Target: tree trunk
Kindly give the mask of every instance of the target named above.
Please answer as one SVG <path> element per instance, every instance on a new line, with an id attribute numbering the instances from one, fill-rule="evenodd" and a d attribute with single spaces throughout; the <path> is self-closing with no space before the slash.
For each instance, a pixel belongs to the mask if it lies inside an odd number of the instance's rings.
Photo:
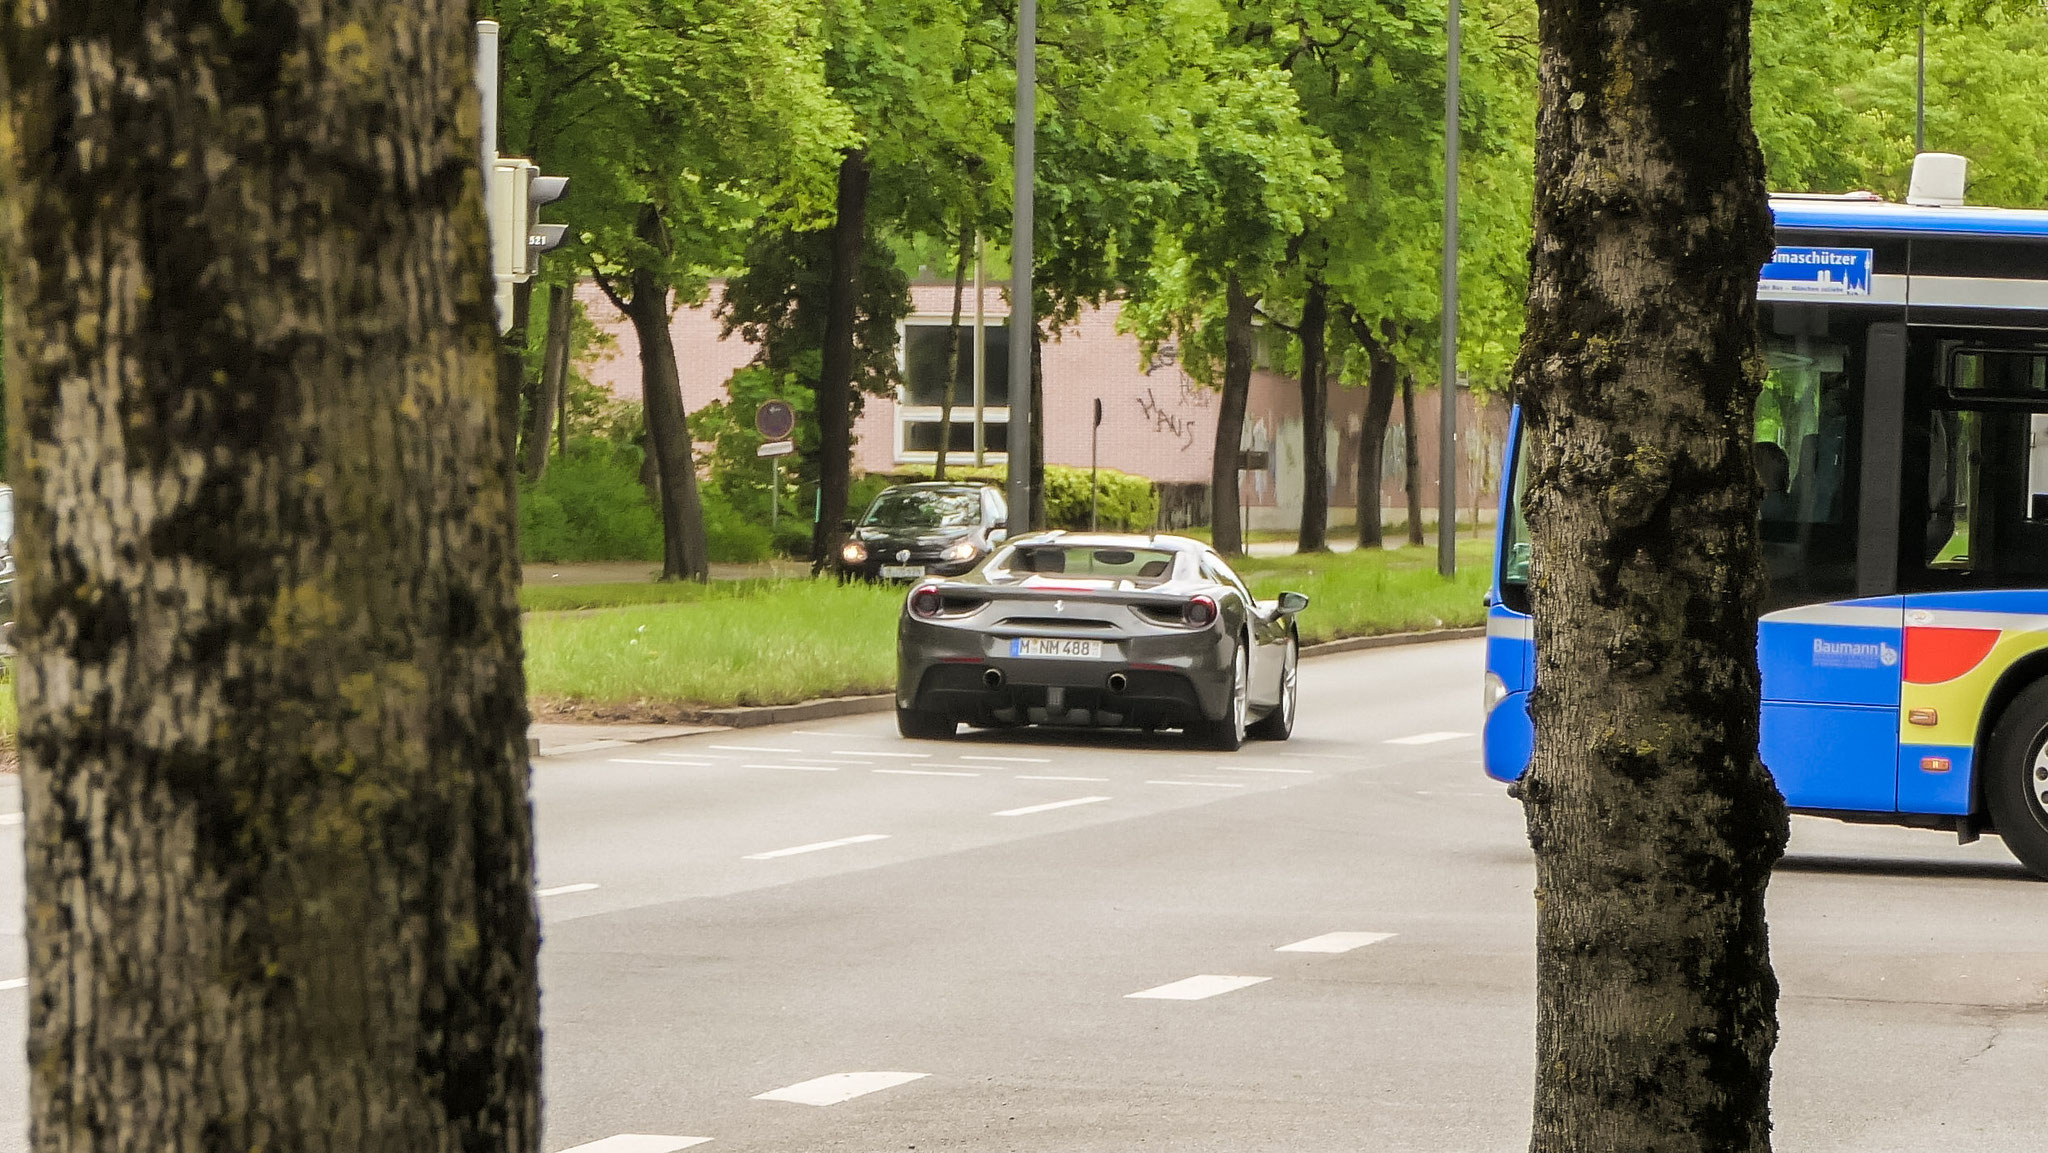
<path id="1" fill-rule="evenodd" d="M 0 29 L 0 73 L 5 75 L 8 306 L 19 508 L 18 681 L 26 869 L 28 1144 L 42 1153 L 238 1150 L 527 1153 L 539 1146 L 537 940 L 515 556 L 475 121 L 469 9 L 338 0 L 323 7 L 249 7 L 251 25 L 213 5 L 40 4 L 12 9 Z"/>
<path id="2" fill-rule="evenodd" d="M 826 311 L 816 409 L 820 437 L 818 450 L 820 502 L 813 538 L 813 565 L 823 565 L 846 517 L 851 477 L 852 424 L 856 318 L 861 263 L 866 244 L 866 212 L 870 174 L 864 152 L 855 149 L 845 155 L 838 174 L 837 209 L 832 238 L 832 268 Z"/>
<path id="3" fill-rule="evenodd" d="M 640 346 L 644 413 L 659 487 L 664 536 L 662 580 L 708 580 L 708 551 L 692 447 L 670 325 L 668 289 L 649 268 L 638 268 L 631 273 L 632 295 L 625 308 Z M 658 233 L 657 209 L 644 204 L 640 228 L 644 237 Z"/>
<path id="4" fill-rule="evenodd" d="M 1421 470 L 1415 401 L 1415 382 L 1413 372 L 1404 368 L 1401 372 L 1400 394 L 1404 417 L 1404 482 L 1407 511 L 1407 541 L 1411 546 L 1420 547 L 1426 543 L 1422 516 L 1421 493 Z"/>
<path id="5" fill-rule="evenodd" d="M 1327 454 L 1328 401 L 1327 359 L 1328 289 L 1320 280 L 1309 280 L 1300 327 L 1302 362 L 1300 385 L 1303 415 L 1303 491 L 1298 543 L 1298 552 L 1327 552 L 1329 477 Z"/>
<path id="6" fill-rule="evenodd" d="M 945 362 L 945 382 L 943 387 L 939 435 L 934 471 L 934 480 L 945 480 L 952 429 L 951 413 L 957 397 L 959 380 L 959 334 L 969 261 L 971 257 L 974 233 L 971 227 L 963 225 L 956 269 L 951 320 L 946 343 Z"/>
<path id="7" fill-rule="evenodd" d="M 551 438 L 566 379 L 574 300 L 567 285 L 549 286 L 547 323 L 541 373 L 527 406 L 525 430 L 522 439 L 521 474 L 530 481 L 537 481 L 545 474 Z"/>
<path id="8" fill-rule="evenodd" d="M 1382 461 L 1399 369 L 1392 345 L 1392 325 L 1384 323 L 1377 334 L 1369 323 L 1355 313 L 1347 313 L 1348 324 L 1368 357 L 1368 387 L 1356 468 L 1357 540 L 1360 548 L 1377 549 L 1384 546 Z M 1411 423 L 1403 432 L 1412 450 L 1413 440 L 1412 409 L 1407 415 Z"/>
<path id="9" fill-rule="evenodd" d="M 1625 0 L 1595 6 L 1544 0 L 1533 274 L 1517 377 L 1531 455 L 1530 524 L 1538 659 L 1533 766 L 1520 788 L 1537 865 L 1537 1062 L 1532 1150 L 1767 1150 L 1769 1062 L 1778 1031 L 1764 915 L 1764 889 L 1788 835 L 1784 804 L 1757 756 L 1759 680 L 1754 647 L 1762 579 L 1757 530 L 1758 487 L 1747 446 L 1758 385 L 1754 290 L 1770 241 L 1761 156 L 1749 123 L 1749 3 Z"/>
<path id="10" fill-rule="evenodd" d="M 1253 365 L 1255 332 L 1252 324 L 1258 297 L 1246 292 L 1235 272 L 1230 275 L 1226 289 L 1225 364 L 1212 465 L 1212 536 L 1215 549 L 1227 556 L 1242 555 L 1244 543 L 1239 506 L 1239 487 L 1243 429 Z"/>

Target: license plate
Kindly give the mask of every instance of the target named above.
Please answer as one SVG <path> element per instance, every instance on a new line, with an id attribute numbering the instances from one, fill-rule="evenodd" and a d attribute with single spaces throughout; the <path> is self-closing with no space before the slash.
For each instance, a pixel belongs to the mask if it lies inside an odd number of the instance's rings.
<path id="1" fill-rule="evenodd" d="M 1011 657 L 1051 657 L 1075 659 L 1099 659 L 1103 654 L 1102 642 L 1094 639 L 1014 638 L 1011 643 Z"/>
<path id="2" fill-rule="evenodd" d="M 879 574 L 884 579 L 913 579 L 927 575 L 924 566 L 912 565 L 885 565 L 880 567 Z"/>

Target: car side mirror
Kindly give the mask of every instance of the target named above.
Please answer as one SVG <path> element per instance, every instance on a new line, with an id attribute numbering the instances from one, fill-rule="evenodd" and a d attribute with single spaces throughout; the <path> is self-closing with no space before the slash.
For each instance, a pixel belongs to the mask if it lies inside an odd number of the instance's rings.
<path id="1" fill-rule="evenodd" d="M 1277 607 L 1278 613 L 1283 616 L 1291 616 L 1299 613 L 1307 608 L 1311 599 L 1305 594 L 1297 592 L 1282 592 L 1278 598 Z"/>
<path id="2" fill-rule="evenodd" d="M 850 519 L 841 521 L 841 531 L 849 534 L 855 531 L 855 523 Z"/>
<path id="3" fill-rule="evenodd" d="M 988 536 L 989 543 L 992 547 L 1000 544 L 1008 538 L 1007 530 L 999 526 L 991 530 Z"/>

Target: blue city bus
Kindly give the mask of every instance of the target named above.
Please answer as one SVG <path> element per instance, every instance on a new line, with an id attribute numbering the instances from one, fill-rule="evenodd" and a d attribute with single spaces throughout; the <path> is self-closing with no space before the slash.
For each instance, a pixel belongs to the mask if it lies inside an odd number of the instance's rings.
<path id="1" fill-rule="evenodd" d="M 1793 811 L 1856 821 L 1953 830 L 1964 843 L 1994 831 L 2029 870 L 2048 878 L 2048 211 L 1901 204 L 1862 195 L 1772 197 L 1779 249 L 1759 284 L 1759 329 L 1768 371 L 1756 412 L 1753 453 L 1763 487 L 1760 529 L 1769 582 L 1757 643 L 1762 678 L 1761 755 Z M 1514 413 L 1487 627 L 1485 763 L 1489 776 L 1510 782 L 1527 770 L 1534 736 L 1527 705 L 1536 667 L 1529 599 L 1530 544 L 1519 506 L 1523 482 L 1520 412 Z"/>

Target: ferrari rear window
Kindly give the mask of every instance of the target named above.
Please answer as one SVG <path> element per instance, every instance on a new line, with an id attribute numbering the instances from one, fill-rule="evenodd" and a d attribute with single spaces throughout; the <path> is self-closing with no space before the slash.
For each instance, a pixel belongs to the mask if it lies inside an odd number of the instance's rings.
<path id="1" fill-rule="evenodd" d="M 1048 574 L 1126 580 L 1141 583 L 1160 583 L 1172 578 L 1174 553 L 1164 550 L 1066 546 L 1034 546 L 1017 548 L 1006 567 L 1015 573 Z"/>

